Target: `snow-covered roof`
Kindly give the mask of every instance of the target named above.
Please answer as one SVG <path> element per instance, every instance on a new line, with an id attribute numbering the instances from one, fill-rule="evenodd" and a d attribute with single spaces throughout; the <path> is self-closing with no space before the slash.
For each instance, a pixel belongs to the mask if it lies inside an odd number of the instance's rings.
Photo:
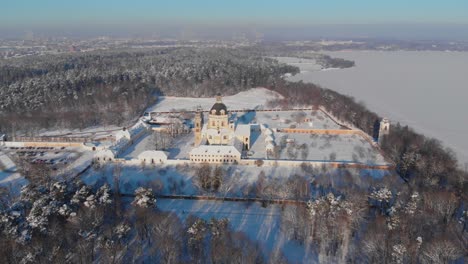
<path id="1" fill-rule="evenodd" d="M 241 124 L 237 126 L 235 132 L 236 135 L 245 136 L 250 136 L 250 132 L 251 130 L 250 125 Z"/>
<path id="2" fill-rule="evenodd" d="M 273 133 L 273 132 L 270 128 L 266 128 L 264 131 L 265 134 L 268 135 L 272 135 Z"/>
<path id="3" fill-rule="evenodd" d="M 221 145 L 202 145 L 195 148 L 194 148 L 190 151 L 190 155 L 218 155 L 216 156 L 223 155 L 238 155 L 240 156 L 241 154 L 237 148 L 233 146 Z"/>
<path id="4" fill-rule="evenodd" d="M 148 128 L 148 125 L 143 122 L 140 119 L 136 124 L 128 129 L 129 132 L 131 136 L 133 136 L 139 133 L 143 130 Z"/>
<path id="5" fill-rule="evenodd" d="M 151 150 L 146 150 L 148 151 L 144 151 L 138 155 L 138 159 L 142 160 L 145 159 L 163 160 L 167 160 L 168 155 L 167 154 L 167 153 L 163 151 Z"/>
<path id="6" fill-rule="evenodd" d="M 274 149 L 274 145 L 272 143 L 268 143 L 266 146 L 266 150 L 269 151 L 273 151 Z"/>
<path id="7" fill-rule="evenodd" d="M 223 128 L 218 131 L 217 129 L 209 128 L 211 129 L 206 129 L 205 132 L 208 135 L 214 136 L 221 135 L 228 135 L 234 133 L 231 130 Z"/>

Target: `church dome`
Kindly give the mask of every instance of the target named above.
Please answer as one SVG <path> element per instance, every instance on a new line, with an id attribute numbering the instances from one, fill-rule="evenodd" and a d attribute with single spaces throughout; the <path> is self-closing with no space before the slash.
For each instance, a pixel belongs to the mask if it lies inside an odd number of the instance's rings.
<path id="1" fill-rule="evenodd" d="M 216 103 L 214 104 L 210 110 L 210 114 L 219 115 L 227 115 L 227 109 L 226 105 L 222 102 L 220 94 L 219 96 L 218 94 Z"/>

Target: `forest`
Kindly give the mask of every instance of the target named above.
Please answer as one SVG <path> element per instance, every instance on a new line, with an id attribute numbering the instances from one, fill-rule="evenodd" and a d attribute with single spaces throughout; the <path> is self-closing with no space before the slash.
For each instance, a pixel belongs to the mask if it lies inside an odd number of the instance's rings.
<path id="1" fill-rule="evenodd" d="M 38 56 L 4 60 L 0 60 L 0 130 L 14 134 L 18 131 L 33 134 L 40 128 L 64 127 L 69 128 L 82 128 L 95 125 L 121 125 L 142 114 L 143 110 L 156 101 L 158 95 L 204 97 L 212 96 L 218 93 L 229 95 L 254 87 L 266 85 L 273 77 L 288 73 L 296 73 L 298 69 L 288 65 L 279 63 L 275 60 L 258 56 L 256 52 L 247 52 L 234 49 L 182 48 L 164 48 L 153 50 L 122 50 L 48 56 Z"/>

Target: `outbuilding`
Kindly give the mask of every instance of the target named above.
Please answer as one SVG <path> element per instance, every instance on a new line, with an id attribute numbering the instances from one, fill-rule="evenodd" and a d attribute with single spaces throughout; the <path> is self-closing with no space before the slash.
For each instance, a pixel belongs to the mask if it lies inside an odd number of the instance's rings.
<path id="1" fill-rule="evenodd" d="M 115 155 L 113 151 L 109 149 L 105 149 L 97 151 L 95 155 L 94 156 L 94 160 L 98 162 L 109 162 L 114 160 L 115 159 Z"/>
<path id="2" fill-rule="evenodd" d="M 149 151 L 144 151 L 138 155 L 138 160 L 142 162 L 153 164 L 161 164 L 167 162 L 168 156 L 166 152 L 162 151 L 152 150 L 147 150 Z"/>

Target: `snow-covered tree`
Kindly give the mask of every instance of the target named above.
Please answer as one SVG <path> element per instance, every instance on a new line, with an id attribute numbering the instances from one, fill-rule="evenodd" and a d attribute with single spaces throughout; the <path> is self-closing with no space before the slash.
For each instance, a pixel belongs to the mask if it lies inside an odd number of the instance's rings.
<path id="1" fill-rule="evenodd" d="M 308 212 L 311 217 L 318 215 L 324 215 L 332 217 L 336 217 L 339 214 L 343 213 L 349 215 L 353 213 L 352 205 L 348 202 L 341 199 L 341 195 L 336 197 L 333 193 L 329 193 L 326 197 L 322 197 L 313 201 L 309 200 L 306 205 Z"/>
<path id="2" fill-rule="evenodd" d="M 400 264 L 404 263 L 404 258 L 407 251 L 406 247 L 405 246 L 401 244 L 396 244 L 398 245 L 395 245 L 391 248 L 393 249 L 391 254 L 392 258 L 395 263 Z"/>
<path id="3" fill-rule="evenodd" d="M 210 220 L 209 227 L 210 225 L 211 235 L 214 237 L 218 237 L 223 236 L 223 234 L 227 231 L 229 223 L 229 219 L 225 218 L 219 220 L 215 218 L 213 218 Z"/>
<path id="4" fill-rule="evenodd" d="M 76 204 L 78 205 L 85 201 L 91 194 L 91 191 L 89 187 L 85 185 L 82 186 L 77 190 L 73 196 L 70 201 L 71 204 Z"/>
<path id="5" fill-rule="evenodd" d="M 187 232 L 189 235 L 189 244 L 194 245 L 199 244 L 203 239 L 205 235 L 205 233 L 207 229 L 207 222 L 201 219 L 197 219 L 188 229 Z"/>
<path id="6" fill-rule="evenodd" d="M 111 193 L 110 191 L 110 187 L 107 183 L 100 187 L 96 193 L 96 196 L 99 204 L 104 205 L 108 205 L 112 203 Z"/>
<path id="7" fill-rule="evenodd" d="M 381 188 L 373 190 L 369 196 L 369 203 L 372 204 L 377 205 L 381 211 L 381 212 L 385 214 L 389 212 L 387 211 L 392 207 L 393 195 L 391 191 L 386 187 Z"/>
<path id="8" fill-rule="evenodd" d="M 156 204 L 156 199 L 153 193 L 151 188 L 146 188 L 140 187 L 135 190 L 135 197 L 133 202 L 133 206 L 134 205 L 145 208 L 154 207 Z"/>
<path id="9" fill-rule="evenodd" d="M 85 204 L 83 205 L 89 208 L 92 209 L 96 208 L 97 203 L 95 195 L 92 194 L 87 197 L 86 198 L 86 199 L 83 204 Z"/>
<path id="10" fill-rule="evenodd" d="M 410 215 L 414 215 L 415 214 L 417 209 L 418 209 L 418 205 L 420 200 L 419 193 L 417 192 L 413 192 L 410 198 L 410 200 L 407 204 L 405 208 L 405 212 Z"/>

